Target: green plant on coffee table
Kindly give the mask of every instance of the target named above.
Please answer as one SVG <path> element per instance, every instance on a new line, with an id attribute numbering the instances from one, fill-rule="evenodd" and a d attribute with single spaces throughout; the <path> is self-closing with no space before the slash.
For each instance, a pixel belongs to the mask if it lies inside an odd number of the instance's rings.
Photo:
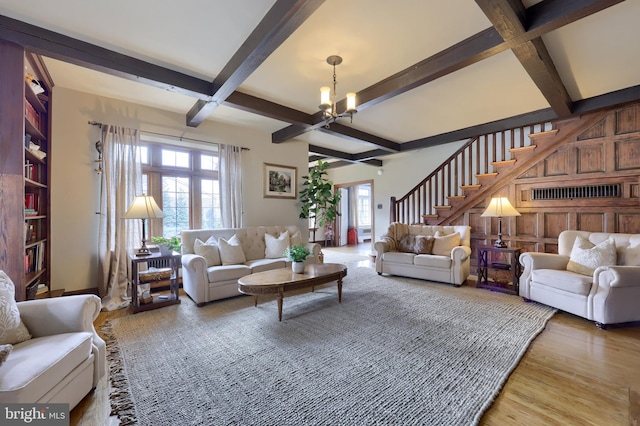
<path id="1" fill-rule="evenodd" d="M 175 251 L 180 251 L 181 243 L 177 236 L 168 238 L 156 236 L 151 238 L 151 242 L 154 244 L 163 245 L 167 246 L 170 250 Z"/>
<path id="2" fill-rule="evenodd" d="M 303 262 L 311 253 L 307 246 L 303 245 L 294 245 L 287 248 L 284 253 L 287 258 L 293 262 Z"/>

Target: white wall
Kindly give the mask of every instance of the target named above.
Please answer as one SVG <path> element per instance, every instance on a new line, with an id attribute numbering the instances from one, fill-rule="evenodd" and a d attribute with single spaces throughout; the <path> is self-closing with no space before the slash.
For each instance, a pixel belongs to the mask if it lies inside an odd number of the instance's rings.
<path id="1" fill-rule="evenodd" d="M 329 179 L 336 184 L 343 184 L 373 179 L 373 188 L 374 222 L 372 232 L 372 244 L 383 234 L 387 231 L 390 218 L 389 201 L 392 196 L 399 198 L 403 196 L 420 182 L 467 141 L 462 141 L 441 145 L 396 155 L 384 160 L 381 168 L 365 165 L 355 165 L 329 169 Z M 382 175 L 378 175 L 378 169 L 382 169 Z M 377 208 L 380 203 L 382 208 Z"/>
<path id="2" fill-rule="evenodd" d="M 97 287 L 97 240 L 99 196 L 99 176 L 94 172 L 97 156 L 94 143 L 100 138 L 100 130 L 95 126 L 88 125 L 88 120 L 185 137 L 242 146 L 251 149 L 243 152 L 244 226 L 297 224 L 304 233 L 308 232 L 306 221 L 298 219 L 299 205 L 298 200 L 272 199 L 263 199 L 263 163 L 271 163 L 297 167 L 298 179 L 307 172 L 308 162 L 307 156 L 308 144 L 299 141 L 276 145 L 271 143 L 271 134 L 207 120 L 197 128 L 185 127 L 185 114 L 178 114 L 62 88 L 55 87 L 53 91 L 51 149 L 49 155 L 52 176 L 51 181 L 51 281 L 53 289 L 63 288 L 67 291 L 76 291 Z"/>

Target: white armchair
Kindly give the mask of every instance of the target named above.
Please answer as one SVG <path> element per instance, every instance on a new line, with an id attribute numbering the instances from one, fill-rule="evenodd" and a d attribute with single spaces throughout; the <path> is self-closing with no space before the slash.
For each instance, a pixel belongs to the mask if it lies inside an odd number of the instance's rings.
<path id="1" fill-rule="evenodd" d="M 558 254 L 528 252 L 521 255 L 519 259 L 524 269 L 520 279 L 519 295 L 526 299 L 536 301 L 585 318 L 594 321 L 598 327 L 603 328 L 607 325 L 640 321 L 640 234 L 596 233 L 569 230 L 561 232 L 558 239 Z M 605 265 L 595 268 L 593 275 L 585 275 L 567 270 L 576 237 L 581 237 L 596 245 L 612 237 L 615 242 L 617 254 L 617 265 Z"/>
<path id="2" fill-rule="evenodd" d="M 4 403 L 68 403 L 71 410 L 95 387 L 106 372 L 106 344 L 97 334 L 93 324 L 101 309 L 101 299 L 94 295 L 75 295 L 71 296 L 34 300 L 17 303 L 20 317 L 26 326 L 32 338 L 23 342 L 15 344 L 6 361 L 0 365 L 0 401 Z"/>

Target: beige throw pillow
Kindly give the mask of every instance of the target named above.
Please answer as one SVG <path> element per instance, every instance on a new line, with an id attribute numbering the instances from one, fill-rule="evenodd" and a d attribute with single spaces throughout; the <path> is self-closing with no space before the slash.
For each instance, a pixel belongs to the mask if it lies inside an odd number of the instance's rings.
<path id="1" fill-rule="evenodd" d="M 15 299 L 15 291 L 14 284 L 4 271 L 0 271 L 0 345 L 10 344 L 13 345 L 31 339 L 31 336 L 21 319 Z"/>
<path id="2" fill-rule="evenodd" d="M 269 234 L 265 234 L 265 258 L 271 259 L 284 257 L 285 250 L 289 247 L 290 241 L 289 232 L 285 231 L 277 238 Z"/>
<path id="3" fill-rule="evenodd" d="M 212 236 L 205 242 L 200 241 L 202 240 L 196 238 L 196 240 L 194 243 L 194 250 L 195 254 L 204 257 L 207 265 L 207 267 L 218 266 L 222 264 L 218 245 L 217 246 L 216 241 Z"/>
<path id="4" fill-rule="evenodd" d="M 616 248 L 614 239 L 610 238 L 596 245 L 585 239 L 578 236 L 575 241 L 570 256 L 570 260 L 567 266 L 567 270 L 579 274 L 591 276 L 599 266 L 616 265 Z"/>
<path id="5" fill-rule="evenodd" d="M 444 235 L 439 230 L 435 235 L 432 251 L 432 254 L 437 255 L 446 256 L 450 256 L 453 249 L 454 248 L 460 245 L 461 240 L 461 236 L 459 232 L 456 232 L 448 235 Z"/>
<path id="6" fill-rule="evenodd" d="M 640 266 L 640 246 L 636 246 L 632 247 L 618 247 L 616 251 L 617 251 L 617 258 L 616 262 L 618 265 L 631 266 Z"/>
<path id="7" fill-rule="evenodd" d="M 301 235 L 300 231 L 296 231 L 295 233 L 290 236 L 290 246 L 296 246 L 301 245 L 303 244 Z"/>
<path id="8" fill-rule="evenodd" d="M 219 238 L 218 242 L 219 246 L 221 260 L 223 265 L 242 264 L 246 262 L 246 258 L 239 240 L 238 241 L 237 235 L 233 235 L 228 241 L 223 238 Z"/>

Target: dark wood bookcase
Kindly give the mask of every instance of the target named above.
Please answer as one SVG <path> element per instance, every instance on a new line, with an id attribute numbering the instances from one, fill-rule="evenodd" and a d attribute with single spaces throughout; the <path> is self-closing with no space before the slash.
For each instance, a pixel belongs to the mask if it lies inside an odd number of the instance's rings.
<path id="1" fill-rule="evenodd" d="M 0 243 L 0 269 L 4 270 L 14 283 L 16 290 L 16 300 L 24 300 L 28 298 L 52 296 L 50 277 L 50 243 L 51 239 L 50 216 L 50 117 L 52 81 L 40 56 L 27 51 L 21 46 L 4 40 L 0 40 L 0 137 Z M 27 73 L 33 74 L 45 91 L 36 94 L 25 77 Z M 46 156 L 38 155 L 37 151 L 44 152 Z M 40 291 L 35 290 L 39 284 Z"/>

